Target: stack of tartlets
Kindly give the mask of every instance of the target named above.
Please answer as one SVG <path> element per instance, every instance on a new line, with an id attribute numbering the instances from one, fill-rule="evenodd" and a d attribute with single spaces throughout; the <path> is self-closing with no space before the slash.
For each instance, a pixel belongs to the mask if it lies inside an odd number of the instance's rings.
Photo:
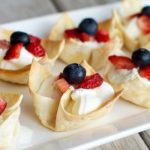
<path id="1" fill-rule="evenodd" d="M 137 0 L 125 0 L 121 7 L 121 11 L 113 10 L 112 14 L 112 18 L 102 21 L 97 21 L 93 18 L 85 18 L 77 25 L 67 13 L 64 13 L 57 23 L 53 26 L 47 39 L 41 39 L 31 34 L 20 31 L 12 31 L 4 29 L 0 29 L 0 79 L 9 82 L 16 84 L 24 84 L 28 85 L 33 101 L 35 112 L 42 125 L 54 131 L 65 131 L 80 127 L 97 118 L 101 118 L 111 111 L 116 102 L 120 97 L 141 107 L 150 108 L 150 98 L 149 94 L 150 88 L 150 46 L 149 42 L 150 28 L 150 6 L 143 7 Z M 19 126 L 20 104 L 23 96 L 19 94 L 7 93 L 0 92 L 0 149 L 5 149 L 9 146 L 11 142 L 14 142 L 19 132 Z M 65 63 L 65 67 L 61 69 L 61 72 L 56 75 L 53 74 L 53 68 L 58 59 Z M 130 7 L 131 3 L 133 7 Z"/>

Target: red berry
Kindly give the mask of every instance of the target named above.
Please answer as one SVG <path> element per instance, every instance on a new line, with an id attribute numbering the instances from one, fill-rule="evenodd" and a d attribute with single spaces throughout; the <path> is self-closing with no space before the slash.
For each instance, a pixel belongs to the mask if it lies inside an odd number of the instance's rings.
<path id="1" fill-rule="evenodd" d="M 80 33 L 78 38 L 83 42 L 90 41 L 91 37 L 91 36 L 86 33 L 82 32 L 84 33 Z"/>
<path id="2" fill-rule="evenodd" d="M 138 18 L 138 22 L 137 22 L 139 27 L 142 31 L 144 34 L 149 34 L 150 32 L 150 17 L 144 15 Z"/>
<path id="3" fill-rule="evenodd" d="M 57 80 L 56 79 L 55 84 L 59 90 L 63 93 L 67 91 L 69 89 L 70 85 L 64 78 L 62 78 Z"/>
<path id="4" fill-rule="evenodd" d="M 97 41 L 98 42 L 108 42 L 110 40 L 109 33 L 103 29 L 99 29 L 96 34 L 95 37 L 95 38 Z"/>
<path id="5" fill-rule="evenodd" d="M 35 36 L 31 35 L 29 35 L 30 39 L 30 43 L 36 43 L 40 44 L 41 40 L 41 39 Z"/>
<path id="6" fill-rule="evenodd" d="M 147 67 L 140 68 L 139 72 L 140 76 L 149 80 L 150 80 L 150 66 L 145 66 Z"/>
<path id="7" fill-rule="evenodd" d="M 128 19 L 132 19 L 136 17 L 139 17 L 140 15 L 140 13 L 136 13 L 131 15 L 128 17 Z"/>
<path id="8" fill-rule="evenodd" d="M 0 48 L 3 49 L 9 49 L 10 45 L 10 43 L 8 41 L 4 40 L 0 40 Z"/>
<path id="9" fill-rule="evenodd" d="M 64 37 L 67 39 L 73 38 L 77 38 L 78 36 L 78 29 L 76 28 L 72 29 L 68 29 L 64 31 Z"/>
<path id="10" fill-rule="evenodd" d="M 5 60 L 16 59 L 14 58 L 19 58 L 21 50 L 21 49 L 23 45 L 22 43 L 18 43 L 16 44 L 12 44 L 8 50 L 4 58 Z"/>
<path id="11" fill-rule="evenodd" d="M 33 54 L 33 55 L 37 57 L 41 57 L 45 56 L 45 51 L 41 45 L 37 43 L 29 43 L 26 47 L 29 52 Z"/>
<path id="12" fill-rule="evenodd" d="M 130 70 L 134 68 L 135 68 L 135 66 L 130 58 L 124 56 L 120 56 L 112 55 L 113 56 L 109 56 L 109 60 L 116 68 L 121 69 L 126 69 Z"/>
<path id="13" fill-rule="evenodd" d="M 0 99 L 0 115 L 3 113 L 7 105 L 7 102 L 2 99 Z"/>
<path id="14" fill-rule="evenodd" d="M 77 88 L 92 89 L 100 86 L 103 82 L 103 78 L 97 73 L 95 74 L 94 74 L 90 76 L 85 77 L 85 78 L 82 83 L 79 84 L 78 83 Z"/>

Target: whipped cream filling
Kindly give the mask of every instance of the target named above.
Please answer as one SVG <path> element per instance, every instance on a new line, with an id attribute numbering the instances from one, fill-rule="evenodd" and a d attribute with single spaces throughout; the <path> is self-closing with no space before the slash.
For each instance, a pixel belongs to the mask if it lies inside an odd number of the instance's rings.
<path id="1" fill-rule="evenodd" d="M 83 42 L 79 40 L 76 40 L 77 44 L 81 45 L 82 46 L 86 46 L 86 47 L 94 49 L 103 47 L 105 44 L 104 42 L 99 43 L 96 41 L 91 41 Z"/>
<path id="2" fill-rule="evenodd" d="M 135 68 L 131 70 L 123 69 L 116 69 L 114 66 L 110 72 L 109 71 L 108 77 L 109 81 L 111 81 L 113 83 L 118 84 L 122 84 L 123 82 L 127 82 L 127 81 L 135 79 L 138 75 L 138 70 L 139 69 Z"/>
<path id="3" fill-rule="evenodd" d="M 7 51 L 8 50 L 2 49 L 0 47 L 0 60 L 4 57 Z"/>
<path id="4" fill-rule="evenodd" d="M 73 90 L 72 94 L 71 95 L 72 101 L 74 102 L 72 106 L 72 113 L 78 115 L 83 115 L 91 112 L 97 109 L 104 103 L 108 100 L 112 98 L 114 94 L 114 91 L 110 84 L 103 82 L 101 86 L 94 89 L 81 89 L 83 88 Z"/>
<path id="5" fill-rule="evenodd" d="M 125 30 L 129 37 L 134 38 L 132 39 L 137 39 L 142 33 L 140 29 L 137 24 L 137 18 L 133 18 L 126 27 L 126 29 Z"/>
<path id="6" fill-rule="evenodd" d="M 3 59 L 0 63 L 0 67 L 1 69 L 14 70 L 20 69 L 32 63 L 32 60 L 35 59 L 37 61 L 41 59 L 41 57 L 36 57 L 34 56 L 23 47 L 22 47 L 19 58 L 15 59 L 5 60 Z M 3 51 L 2 53 L 0 49 L 0 57 L 4 57 L 7 51 L 8 50 L 1 50 Z"/>

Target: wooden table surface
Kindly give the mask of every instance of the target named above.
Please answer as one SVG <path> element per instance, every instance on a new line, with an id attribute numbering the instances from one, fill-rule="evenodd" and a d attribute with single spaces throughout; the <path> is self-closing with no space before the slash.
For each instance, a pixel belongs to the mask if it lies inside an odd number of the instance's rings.
<path id="1" fill-rule="evenodd" d="M 49 14 L 58 13 L 56 12 L 62 11 L 76 9 L 92 6 L 97 6 L 97 5 L 118 1 L 116 0 L 6 0 L 4 1 L 0 0 L 1 1 L 0 10 L 0 23 L 10 22 L 12 21 L 21 20 L 26 18 L 30 18 L 44 15 Z M 130 136 L 116 141 L 103 145 L 92 149 L 99 150 L 146 150 L 150 149 L 150 130 L 148 130 L 141 133 Z"/>

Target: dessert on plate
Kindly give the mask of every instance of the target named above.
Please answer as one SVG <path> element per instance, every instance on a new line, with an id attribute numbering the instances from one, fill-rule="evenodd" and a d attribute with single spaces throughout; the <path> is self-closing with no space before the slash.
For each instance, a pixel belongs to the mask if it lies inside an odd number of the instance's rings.
<path id="1" fill-rule="evenodd" d="M 122 91 L 115 92 L 111 85 L 106 82 L 99 74 L 94 71 L 92 67 L 87 64 L 85 60 L 82 64 L 73 63 L 68 65 L 64 68 L 63 72 L 56 76 L 53 75 L 36 61 L 34 61 L 31 67 L 29 78 L 29 88 L 33 98 L 34 108 L 35 106 L 35 111 L 41 122 L 44 126 L 52 130 L 57 131 L 64 131 L 73 129 L 81 126 L 87 123 L 95 118 L 99 118 L 110 112 L 117 99 L 118 99 L 122 92 Z"/>
<path id="2" fill-rule="evenodd" d="M 63 48 L 64 42 L 65 41 L 55 42 L 48 40 L 41 39 L 37 37 L 27 33 L 19 31 L 15 31 L 15 32 L 8 30 L 4 29 L 0 29 L 0 79 L 2 80 L 20 84 L 27 84 L 28 80 L 28 75 L 32 61 L 33 59 L 39 62 L 44 65 L 48 65 L 50 69 L 59 55 L 59 54 Z"/>
<path id="3" fill-rule="evenodd" d="M 15 146 L 16 139 L 19 134 L 20 128 L 19 118 L 20 114 L 20 104 L 22 100 L 23 96 L 18 94 L 8 93 L 0 92 L 0 148 L 1 150 L 5 150 L 11 147 Z"/>
<path id="4" fill-rule="evenodd" d="M 140 0 L 124 0 L 122 3 L 120 11 L 118 11 L 118 12 L 114 10 L 112 19 L 114 23 L 114 26 L 119 30 L 122 35 L 123 42 L 126 49 L 132 51 L 138 48 L 142 48 L 141 47 L 145 48 L 150 49 L 150 43 L 149 45 L 150 35 L 150 6 L 143 6 L 140 2 Z"/>
<path id="5" fill-rule="evenodd" d="M 112 52 L 117 49 L 120 49 L 122 45 L 121 41 L 120 41 L 119 37 L 115 36 L 114 37 L 110 37 L 109 33 L 104 29 L 100 27 L 99 27 L 98 23 L 95 19 L 91 18 L 85 18 L 77 25 L 71 17 L 66 13 L 64 13 L 62 17 L 60 19 L 52 28 L 50 32 L 49 39 L 52 40 L 58 41 L 64 39 L 65 39 L 65 46 L 60 55 L 59 58 L 63 61 L 68 64 L 73 63 L 81 63 L 82 60 L 86 60 L 93 68 L 97 70 L 103 68 L 107 63 L 107 59 L 111 52 Z M 100 59 L 100 57 L 102 58 L 104 59 Z"/>
<path id="6" fill-rule="evenodd" d="M 144 48 L 139 48 L 133 52 L 131 57 L 124 56 L 120 55 L 113 55 L 109 57 L 110 64 L 108 64 L 109 66 L 108 72 L 107 72 L 106 76 L 105 76 L 107 80 L 114 88 L 117 91 L 121 89 L 124 89 L 124 91 L 121 97 L 126 100 L 131 102 L 135 104 L 146 108 L 150 108 L 150 93 L 149 95 L 150 89 L 150 51 Z"/>

